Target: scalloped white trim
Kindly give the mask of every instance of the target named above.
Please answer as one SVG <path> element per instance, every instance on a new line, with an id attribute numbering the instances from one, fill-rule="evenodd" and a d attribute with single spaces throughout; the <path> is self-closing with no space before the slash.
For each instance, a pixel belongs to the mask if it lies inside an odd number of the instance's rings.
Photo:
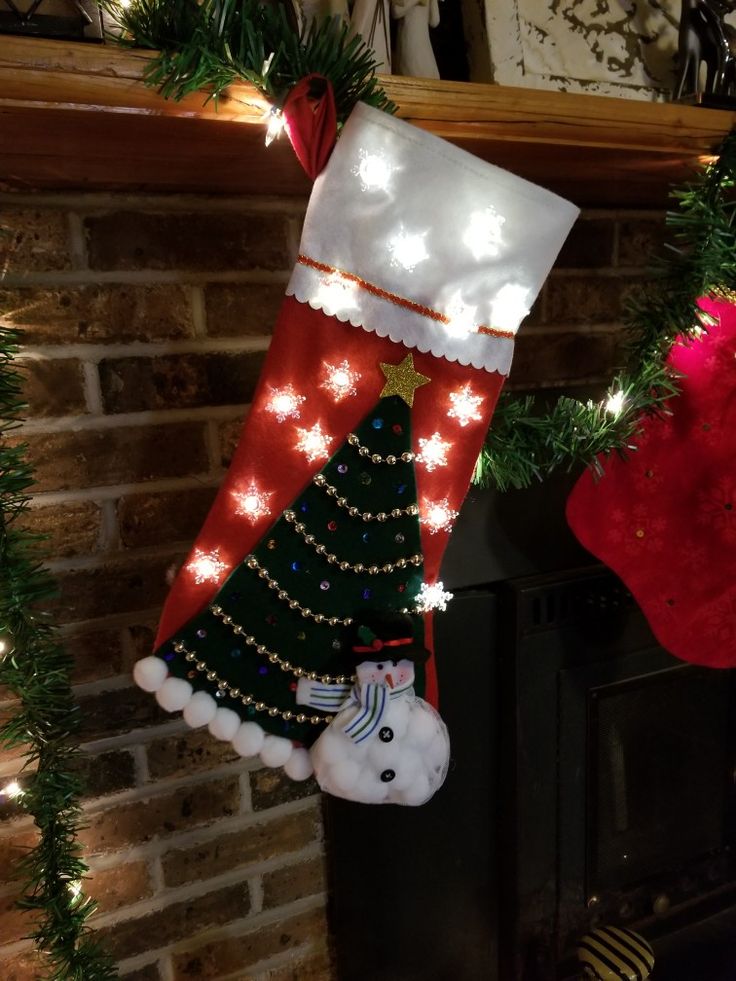
<path id="1" fill-rule="evenodd" d="M 329 294 L 322 287 L 325 273 L 298 263 L 293 272 L 286 292 L 299 301 L 340 321 L 390 339 L 412 349 L 467 366 L 507 375 L 510 370 L 514 347 L 514 338 L 500 338 L 478 333 L 454 338 L 444 325 L 412 310 L 397 305 L 378 296 L 359 289 L 353 304 L 347 308 L 341 308 L 338 302 L 331 301 Z"/>
<path id="2" fill-rule="evenodd" d="M 167 669 L 166 673 L 162 678 L 160 670 L 151 662 L 155 661 L 166 664 L 153 654 L 136 662 L 133 669 L 133 677 L 136 684 L 144 690 L 155 695 L 161 707 L 170 712 L 181 711 L 185 722 L 192 728 L 198 728 L 209 723 L 199 721 L 200 715 L 185 710 L 200 695 L 208 693 L 195 691 L 189 683 L 170 674 Z M 249 756 L 258 755 L 263 765 L 271 768 L 282 767 L 292 780 L 305 780 L 314 773 L 308 751 L 295 745 L 285 738 L 266 733 L 258 723 L 249 721 L 248 725 L 258 728 L 263 735 L 261 752 Z M 181 708 L 167 708 L 168 699 L 165 694 L 173 686 L 167 686 L 167 682 L 183 682 L 175 688 L 180 697 L 176 698 L 176 704 L 181 704 Z M 233 744 L 233 739 L 225 740 L 210 731 L 213 738 Z M 184 701 L 184 684 L 189 688 L 189 697 Z M 291 751 L 286 755 L 286 743 L 291 744 Z M 309 761 L 309 766 L 306 765 L 305 754 Z M 161 696 L 165 704 L 161 705 Z M 218 709 L 227 707 L 218 705 Z M 187 716 L 191 717 L 192 723 L 188 720 Z"/>

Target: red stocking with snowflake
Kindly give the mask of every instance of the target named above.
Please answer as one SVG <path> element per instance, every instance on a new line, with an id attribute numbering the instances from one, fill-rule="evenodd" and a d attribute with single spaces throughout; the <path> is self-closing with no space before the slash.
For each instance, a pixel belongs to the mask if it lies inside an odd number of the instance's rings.
<path id="1" fill-rule="evenodd" d="M 447 760 L 447 734 L 435 710 L 437 695 L 431 652 L 431 611 L 448 599 L 437 579 L 441 559 L 512 358 L 514 338 L 578 212 L 571 204 L 392 117 L 359 104 L 346 124 L 330 162 L 314 183 L 298 257 L 249 416 L 222 488 L 165 605 L 154 655 L 136 665 L 136 680 L 168 710 L 182 710 L 189 725 L 208 725 L 212 734 L 300 779 L 316 769 L 321 785 L 342 796 L 374 802 L 421 803 L 440 786 Z"/>

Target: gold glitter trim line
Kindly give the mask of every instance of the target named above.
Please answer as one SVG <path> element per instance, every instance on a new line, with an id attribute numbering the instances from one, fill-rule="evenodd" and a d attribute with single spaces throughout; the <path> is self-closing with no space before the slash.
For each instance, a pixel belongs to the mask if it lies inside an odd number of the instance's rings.
<path id="1" fill-rule="evenodd" d="M 447 326 L 451 322 L 451 318 L 435 310 L 383 289 L 370 282 L 339 268 L 323 263 L 303 254 L 298 254 L 297 261 L 301 264 L 321 272 L 336 275 L 345 280 L 357 285 L 369 293 L 395 305 L 405 308 Z M 503 330 L 483 325 L 479 325 L 474 328 L 473 332 L 495 337 L 513 339 L 515 335 L 514 331 Z"/>
<path id="2" fill-rule="evenodd" d="M 424 557 L 420 554 L 416 554 L 406 557 L 402 557 L 393 562 L 388 562 L 381 566 L 375 565 L 366 566 L 362 563 L 353 564 L 345 560 L 341 560 L 333 553 L 329 553 L 326 546 L 316 542 L 314 535 L 307 533 L 306 527 L 302 522 L 298 522 L 295 512 L 288 510 L 283 512 L 283 516 L 286 521 L 294 526 L 294 530 L 303 537 L 305 543 L 309 545 L 331 565 L 335 565 L 342 571 L 351 571 L 357 574 L 365 573 L 369 575 L 389 574 L 398 569 L 403 569 L 411 565 L 418 566 L 422 564 Z"/>
<path id="3" fill-rule="evenodd" d="M 348 499 L 340 495 L 337 487 L 328 483 L 324 475 L 318 474 L 313 477 L 313 483 L 326 491 L 327 495 L 336 498 L 335 502 L 339 507 L 344 508 L 351 517 L 359 517 L 365 522 L 377 521 L 383 523 L 390 519 L 396 519 L 401 517 L 418 515 L 419 511 L 418 506 L 414 504 L 410 505 L 403 509 L 396 508 L 388 512 L 379 512 L 375 514 L 369 511 L 360 512 L 358 508 L 349 504 Z M 307 544 L 313 544 L 312 540 Z"/>
<path id="4" fill-rule="evenodd" d="M 194 663 L 194 668 L 199 672 L 205 674 L 207 681 L 216 682 L 219 690 L 226 693 L 232 698 L 238 700 L 245 706 L 251 706 L 258 712 L 266 712 L 271 718 L 280 717 L 286 721 L 292 720 L 301 723 L 308 722 L 313 725 L 326 724 L 332 721 L 333 716 L 307 715 L 303 713 L 295 713 L 288 710 L 283 711 L 274 706 L 269 706 L 264 702 L 256 700 L 255 696 L 248 694 L 243 695 L 237 687 L 231 686 L 229 682 L 220 678 L 216 671 L 210 669 L 206 662 L 198 657 L 196 653 L 187 649 L 183 642 L 175 642 L 174 649 L 177 653 L 184 654 L 187 662 Z"/>

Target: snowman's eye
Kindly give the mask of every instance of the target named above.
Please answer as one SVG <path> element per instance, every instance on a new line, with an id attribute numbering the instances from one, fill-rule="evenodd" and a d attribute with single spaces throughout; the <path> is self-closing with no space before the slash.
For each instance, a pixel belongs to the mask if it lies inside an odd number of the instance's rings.
<path id="1" fill-rule="evenodd" d="M 384 665 L 382 664 L 377 664 L 375 668 L 379 671 L 383 670 Z"/>

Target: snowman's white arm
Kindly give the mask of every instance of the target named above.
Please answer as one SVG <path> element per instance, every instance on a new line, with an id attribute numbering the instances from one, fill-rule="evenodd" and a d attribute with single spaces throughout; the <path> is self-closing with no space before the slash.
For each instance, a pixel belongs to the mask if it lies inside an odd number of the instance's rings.
<path id="1" fill-rule="evenodd" d="M 297 683 L 296 700 L 298 704 L 333 713 L 339 711 L 349 698 L 352 686 L 351 684 L 328 684 L 303 677 Z"/>

